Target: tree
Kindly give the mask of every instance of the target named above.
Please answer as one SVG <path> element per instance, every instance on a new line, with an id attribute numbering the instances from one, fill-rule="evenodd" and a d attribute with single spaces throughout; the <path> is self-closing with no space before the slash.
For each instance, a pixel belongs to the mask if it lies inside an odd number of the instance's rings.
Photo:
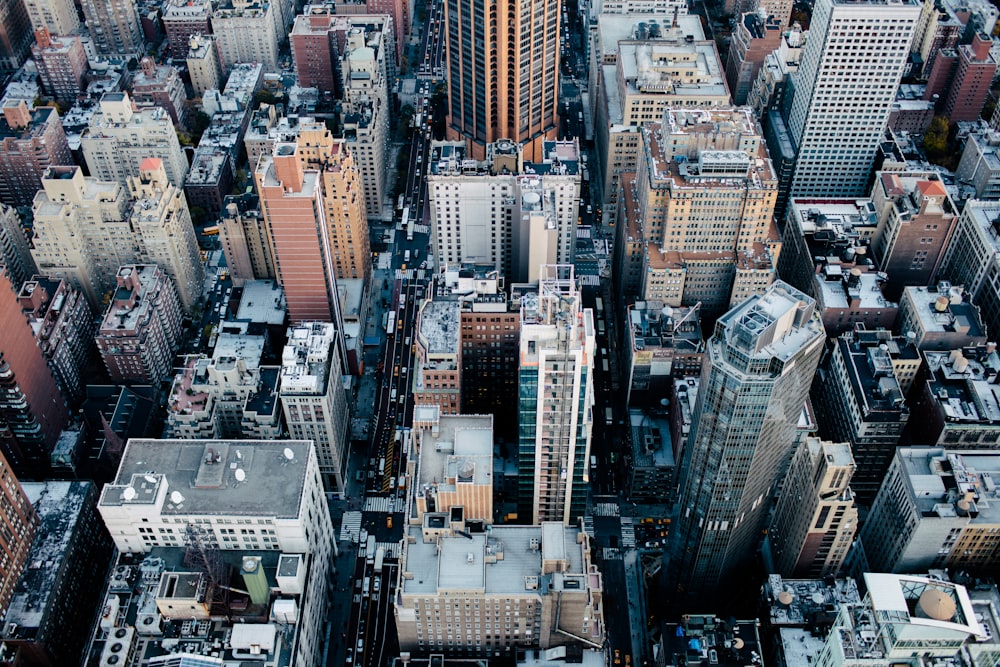
<path id="1" fill-rule="evenodd" d="M 201 109 L 197 109 L 189 118 L 188 124 L 190 128 L 191 138 L 196 146 L 204 132 L 208 127 L 211 121 L 211 117 Z"/>
<path id="2" fill-rule="evenodd" d="M 935 116 L 924 135 L 923 142 L 923 148 L 929 160 L 933 161 L 942 158 L 947 152 L 947 141 L 950 127 L 947 118 L 942 116 Z"/>

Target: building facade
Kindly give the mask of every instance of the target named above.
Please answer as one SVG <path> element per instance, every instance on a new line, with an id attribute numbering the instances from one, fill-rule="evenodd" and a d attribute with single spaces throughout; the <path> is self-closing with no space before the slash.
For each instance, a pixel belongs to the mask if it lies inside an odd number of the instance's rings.
<path id="1" fill-rule="evenodd" d="M 39 77 L 46 93 L 58 101 L 68 105 L 74 104 L 84 88 L 88 65 L 87 57 L 80 37 L 76 35 L 54 36 L 50 35 L 47 28 L 43 27 L 35 32 L 36 42 L 32 49 L 32 56 L 38 68 Z"/>
<path id="2" fill-rule="evenodd" d="M 82 0 L 81 5 L 91 39 L 98 54 L 104 56 L 138 57 L 145 53 L 144 37 L 135 0 Z"/>
<path id="3" fill-rule="evenodd" d="M 4 104 L 3 117 L 0 121 L 0 202 L 8 206 L 17 207 L 30 205 L 42 184 L 42 174 L 49 166 L 74 164 L 68 141 L 57 111 L 55 107 L 39 107 L 29 111 L 26 101 L 12 100 Z"/>
<path id="4" fill-rule="evenodd" d="M 942 262 L 941 276 L 955 285 L 964 285 L 971 302 L 978 306 L 987 333 L 994 336 L 1000 331 L 1000 254 L 1000 242 L 997 238 L 997 220 L 1000 215 L 1000 206 L 997 202 L 972 200 L 966 203 Z"/>

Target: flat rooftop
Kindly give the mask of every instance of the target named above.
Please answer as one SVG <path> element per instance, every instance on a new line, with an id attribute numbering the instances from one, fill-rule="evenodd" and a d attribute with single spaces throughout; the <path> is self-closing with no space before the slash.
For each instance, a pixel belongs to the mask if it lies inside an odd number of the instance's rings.
<path id="1" fill-rule="evenodd" d="M 424 430 L 421 434 L 421 444 L 419 458 L 418 489 L 428 485 L 441 486 L 446 477 L 458 477 L 464 465 L 471 464 L 473 472 L 472 483 L 479 485 L 492 485 L 493 437 L 493 415 L 441 415 L 436 430 Z"/>
<path id="2" fill-rule="evenodd" d="M 103 506 L 154 505 L 162 515 L 188 516 L 193 515 L 229 514 L 294 518 L 298 516 L 306 475 L 306 466 L 313 449 L 312 441 L 139 439 L 132 438 L 126 445 L 115 480 L 104 487 L 99 503 Z"/>
<path id="3" fill-rule="evenodd" d="M 237 312 L 236 319 L 240 321 L 247 321 L 272 325 L 281 325 L 285 322 L 286 310 L 286 304 L 283 290 L 274 280 L 251 280 L 244 283 L 242 294 Z"/>
<path id="4" fill-rule="evenodd" d="M 429 355 L 457 355 L 459 351 L 460 341 L 459 321 L 461 309 L 460 304 L 454 301 L 428 301 L 420 311 L 419 330 L 419 339 Z"/>

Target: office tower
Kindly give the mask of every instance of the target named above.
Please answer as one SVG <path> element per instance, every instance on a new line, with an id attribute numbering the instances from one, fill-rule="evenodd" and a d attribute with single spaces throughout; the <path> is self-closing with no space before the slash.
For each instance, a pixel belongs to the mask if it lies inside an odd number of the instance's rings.
<path id="1" fill-rule="evenodd" d="M 0 359 L 0 450 L 8 463 L 21 479 L 42 477 L 50 471 L 50 455 L 62 430 L 69 423 L 69 411 L 64 397 L 42 351 L 38 346 L 35 334 L 23 316 L 17 296 L 17 287 L 11 284 L 6 271 L 0 271 L 0 320 L 5 323 Z"/>
<path id="2" fill-rule="evenodd" d="M 993 576 L 997 572 L 1000 553 L 1000 514 L 992 506 L 992 478 L 1000 473 L 1000 456 L 994 451 L 985 450 L 969 452 L 940 447 L 903 447 L 897 451 L 861 533 L 861 540 L 868 566 L 872 571 L 910 573 L 944 568 L 976 575 Z"/>
<path id="3" fill-rule="evenodd" d="M 510 141 L 499 141 L 486 147 L 486 159 L 471 161 L 463 143 L 455 142 L 432 142 L 428 169 L 428 195 L 430 210 L 431 244 L 437 262 L 455 265 L 489 265 L 514 282 L 527 282 L 537 279 L 535 272 L 541 263 L 572 263 L 575 250 L 582 166 L 578 142 L 574 141 L 543 141 L 544 157 L 538 162 L 528 162 L 521 147 Z"/>
<path id="4" fill-rule="evenodd" d="M 537 293 L 524 294 L 521 299 L 521 323 L 518 416 L 519 435 L 518 486 L 519 515 L 534 524 L 557 520 L 568 526 L 582 516 L 586 505 L 594 396 L 593 379 L 596 334 L 592 310 L 582 308 L 582 300 L 571 265 L 546 265 L 541 268 Z"/>
<path id="5" fill-rule="evenodd" d="M 138 254 L 144 262 L 153 263 L 160 267 L 174 283 L 185 311 L 192 310 L 200 298 L 204 279 L 204 269 L 196 236 L 185 196 L 179 187 L 168 180 L 162 161 L 158 158 L 146 158 L 140 165 L 139 176 L 127 178 L 130 194 L 134 202 L 131 215 L 131 226 L 139 248 Z"/>
<path id="6" fill-rule="evenodd" d="M 162 11 L 162 21 L 167 41 L 167 55 L 177 60 L 187 57 L 192 46 L 190 41 L 192 37 L 209 35 L 211 31 L 210 21 L 212 9 L 211 1 L 205 0 L 193 0 L 181 1 L 175 0 L 164 4 Z"/>
<path id="7" fill-rule="evenodd" d="M 643 143 L 636 180 L 636 210 L 629 211 L 628 218 L 636 217 L 647 246 L 641 297 L 674 306 L 702 304 L 702 313 L 719 314 L 748 296 L 767 287 L 776 277 L 775 266 L 778 235 L 771 220 L 777 193 L 777 181 L 758 128 L 748 109 L 723 109 L 682 111 L 666 110 L 662 123 L 646 123 L 640 133 Z"/>
<path id="8" fill-rule="evenodd" d="M 727 312 L 716 322 L 714 334 L 708 342 L 695 413 L 697 418 L 686 447 L 681 474 L 681 496 L 671 569 L 676 573 L 678 601 L 686 601 L 722 590 L 757 551 L 769 514 L 770 498 L 791 456 L 796 429 L 826 339 L 812 298 L 780 281 Z"/>
<path id="9" fill-rule="evenodd" d="M 432 405 L 438 407 L 442 415 L 455 415 L 460 413 L 462 380 L 462 353 L 459 322 L 461 307 L 457 301 L 425 300 L 420 304 L 415 331 L 415 361 L 412 378 L 404 378 L 404 384 L 412 385 L 414 405 Z"/>
<path id="10" fill-rule="evenodd" d="M 0 263 L 4 268 L 12 284 L 19 285 L 36 273 L 37 269 L 21 219 L 16 209 L 0 203 Z"/>
<path id="11" fill-rule="evenodd" d="M 255 177 L 261 208 L 268 231 L 276 276 L 286 295 L 290 320 L 294 322 L 313 321 L 339 322 L 336 282 L 326 221 L 320 173 L 315 170 L 304 170 L 296 143 L 278 143 L 273 155 L 263 157 L 257 166 Z"/>
<path id="12" fill-rule="evenodd" d="M 793 77 L 794 91 L 786 122 L 798 155 L 791 186 L 791 196 L 851 197 L 864 195 L 867 191 L 875 154 L 883 136 L 899 82 L 908 61 L 910 42 L 921 10 L 916 0 L 906 0 L 902 2 L 829 0 L 820 0 L 815 7 L 800 67 Z"/>
<path id="13" fill-rule="evenodd" d="M 413 496 L 408 523 L 422 525 L 427 514 L 444 514 L 452 517 L 454 508 L 459 509 L 464 520 L 492 524 L 494 520 L 493 419 L 490 415 L 443 415 L 436 407 L 415 409 L 412 433 L 419 453 L 407 485 Z"/>
<path id="14" fill-rule="evenodd" d="M 904 400 L 916 377 L 921 364 L 921 358 L 915 346 L 904 338 L 894 336 L 887 330 L 868 330 L 859 326 L 852 332 L 843 334 L 835 340 L 832 349 L 817 372 L 812 394 L 821 436 L 832 440 L 849 444 L 858 469 L 854 476 L 852 487 L 862 505 L 869 506 L 882 483 L 883 477 L 911 413 Z"/>
<path id="15" fill-rule="evenodd" d="M 0 5 L 0 71 L 11 73 L 21 67 L 29 55 L 33 37 L 31 21 L 23 0 L 4 0 Z"/>
<path id="16" fill-rule="evenodd" d="M 38 521 L 37 516 L 19 481 L 1 452 L 0 454 L 0 479 L 4 480 L 0 487 L 0 495 L 3 499 L 3 510 L 0 514 L 0 524 L 4 527 L 0 533 L 0 601 L 0 611 L 6 616 L 15 588 L 26 565 Z"/>
<path id="17" fill-rule="evenodd" d="M 24 494 L 31 503 L 38 520 L 29 556 L 30 567 L 25 568 L 6 614 L 0 641 L 25 662 L 42 665 L 73 664 L 87 654 L 94 629 L 104 609 L 107 575 L 112 559 L 112 542 L 96 510 L 98 485 L 89 481 L 46 481 L 23 483 Z"/>
<path id="18" fill-rule="evenodd" d="M 128 242 L 132 235 L 129 224 L 132 203 L 125 188 L 117 182 L 108 182 L 84 176 L 81 168 L 73 167 L 49 167 L 42 179 L 42 190 L 38 192 L 34 202 L 34 244 L 32 254 L 40 272 L 50 277 L 68 280 L 74 287 L 82 290 L 95 313 L 101 306 L 102 297 L 113 288 L 118 267 L 134 259 L 133 244 Z"/>
<path id="19" fill-rule="evenodd" d="M 878 214 L 878 229 L 871 245 L 880 269 L 889 276 L 882 288 L 886 298 L 898 302 L 905 285 L 928 285 L 936 281 L 939 268 L 958 221 L 958 211 L 940 180 L 932 173 L 907 171 L 899 173 L 879 172 L 872 193 L 872 202 Z"/>
<path id="20" fill-rule="evenodd" d="M 864 573 L 864 583 L 868 592 L 861 604 L 843 604 L 820 652 L 812 658 L 816 664 L 825 667 L 846 667 L 860 664 L 875 667 L 904 664 L 911 659 L 927 662 L 942 662 L 963 661 L 967 651 L 971 649 L 983 632 L 965 587 L 933 577 Z M 984 660 L 973 663 L 978 667 L 995 662 L 996 645 L 989 641 L 983 653 L 976 654 Z"/>
<path id="21" fill-rule="evenodd" d="M 858 527 L 858 512 L 850 485 L 856 466 L 849 444 L 824 441 L 813 437 L 808 437 L 794 452 L 775 509 L 768 533 L 776 570 L 785 577 L 819 578 L 837 575 L 851 546 Z"/>
<path id="22" fill-rule="evenodd" d="M 532 0 L 523 4 L 484 6 L 473 0 L 444 4 L 444 46 L 448 70 L 448 139 L 468 139 L 472 157 L 483 159 L 487 145 L 505 138 L 523 145 L 527 159 L 539 160 L 543 157 L 542 141 L 555 139 L 559 128 L 558 97 L 560 62 L 560 7 L 558 3 Z"/>
<path id="23" fill-rule="evenodd" d="M 45 276 L 35 275 L 19 287 L 18 297 L 22 312 L 34 333 L 38 346 L 46 360 L 60 390 L 71 405 L 78 406 L 84 398 L 87 368 L 93 357 L 93 346 L 95 323 L 91 310 L 83 294 L 64 280 L 54 280 Z"/>
<path id="24" fill-rule="evenodd" d="M 1000 241 L 996 236 L 997 225 L 996 221 L 1000 215 L 1000 202 L 971 200 L 965 204 L 941 266 L 940 276 L 955 285 L 964 285 L 971 301 L 979 307 L 987 333 L 995 338 L 1000 329 L 1000 257 L 996 254 L 1000 247 Z"/>
<path id="25" fill-rule="evenodd" d="M 279 43 L 281 39 L 279 10 L 276 3 L 253 0 L 224 0 L 213 12 L 211 18 L 212 32 L 217 41 L 222 68 L 224 72 L 239 63 L 261 63 L 268 72 L 277 71 Z"/>
<path id="26" fill-rule="evenodd" d="M 179 347 L 181 335 L 181 308 L 173 283 L 163 270 L 153 265 L 127 265 L 120 268 L 116 275 L 117 285 L 101 321 L 95 338 L 99 352 L 113 382 L 124 384 L 156 384 L 168 378 L 172 369 L 173 357 Z"/>
<path id="27" fill-rule="evenodd" d="M 202 96 L 208 89 L 219 89 L 223 81 L 223 73 L 215 36 L 206 34 L 192 35 L 189 41 L 189 49 L 186 54 L 186 61 L 194 92 L 196 96 Z M 250 163 L 252 167 L 257 165 L 255 161 Z"/>
<path id="28" fill-rule="evenodd" d="M 915 382 L 916 386 L 911 397 L 912 411 L 908 441 L 914 444 L 937 444 L 957 450 L 995 449 L 1000 439 L 1000 413 L 997 409 L 997 386 L 1000 373 L 1000 362 L 995 343 L 981 344 L 968 344 L 933 351 L 923 350 L 924 363 Z"/>
<path id="29" fill-rule="evenodd" d="M 590 541 L 578 527 L 548 521 L 536 526 L 493 526 L 490 532 L 467 533 L 462 518 L 446 514 L 426 514 L 422 525 L 407 526 L 400 563 L 401 573 L 393 609 L 401 650 L 406 651 L 488 656 L 509 655 L 528 647 L 544 649 L 566 646 L 567 650 L 604 645 L 605 633 L 602 574 L 591 560 Z M 422 577 L 406 576 L 416 572 L 427 574 Z"/>
<path id="30" fill-rule="evenodd" d="M 45 92 L 57 100 L 69 105 L 73 105 L 85 87 L 85 79 L 88 68 L 87 57 L 80 37 L 76 35 L 56 36 L 50 35 L 47 28 L 43 27 L 35 32 L 36 44 L 32 46 L 32 56 L 38 68 L 40 81 Z"/>
<path id="31" fill-rule="evenodd" d="M 132 89 L 132 100 L 137 108 L 160 107 L 167 111 L 175 124 L 182 125 L 185 117 L 186 90 L 177 70 L 171 65 L 157 65 L 153 57 L 145 56 L 140 60 L 139 69 L 133 76 Z"/>
<path id="32" fill-rule="evenodd" d="M 188 163 L 180 144 L 170 115 L 163 109 L 158 107 L 135 110 L 128 94 L 123 92 L 110 92 L 103 95 L 100 102 L 100 110 L 93 115 L 89 126 L 82 135 L 81 144 L 83 154 L 92 176 L 105 181 L 117 181 L 125 185 L 129 176 L 138 176 L 140 165 L 144 159 L 152 157 L 161 159 L 168 178 L 177 187 L 183 186 L 188 170 Z"/>
<path id="33" fill-rule="evenodd" d="M 749 91 L 757 77 L 767 55 L 779 48 L 782 40 L 782 24 L 787 22 L 787 17 L 783 20 L 777 15 L 768 15 L 767 11 L 762 8 L 757 11 L 743 14 L 733 33 L 726 68 L 726 79 L 732 95 L 733 104 L 740 105 L 746 104 Z"/>
<path id="34" fill-rule="evenodd" d="M 349 462 L 348 457 L 350 446 L 350 408 L 342 377 L 346 372 L 341 360 L 344 353 L 339 348 L 344 343 L 332 323 L 301 323 L 288 330 L 288 340 L 283 351 L 280 385 L 280 398 L 289 435 L 295 439 L 307 439 L 313 441 L 320 472 L 326 491 L 333 493 L 345 494 Z"/>
<path id="35" fill-rule="evenodd" d="M 289 641 L 270 635 L 272 644 L 285 647 L 282 654 L 291 666 L 321 664 L 329 605 L 328 590 L 338 548 L 312 442 L 295 440 L 164 440 L 132 438 L 127 443 L 115 479 L 104 488 L 97 507 L 119 552 L 145 554 L 157 547 L 174 547 L 178 550 L 165 552 L 182 560 L 182 548 L 189 545 L 199 551 L 232 553 L 242 551 L 263 552 L 277 570 L 274 589 L 297 604 L 284 606 L 285 613 L 298 619 L 294 625 L 284 619 L 268 588 L 253 587 L 251 605 L 260 609 L 245 625 L 253 632 L 249 637 L 234 624 L 231 630 L 233 648 L 248 656 L 255 643 L 257 652 L 273 653 L 275 648 L 260 645 L 270 632 L 260 615 L 295 632 Z M 144 615 L 168 622 L 205 621 L 218 614 L 228 618 L 234 612 L 218 602 L 228 600 L 230 580 L 220 573 L 178 568 L 154 573 L 159 578 L 158 605 L 150 605 Z M 238 586 L 248 585 L 251 571 Z M 203 595 L 193 595 L 203 586 Z"/>
<path id="36" fill-rule="evenodd" d="M 67 138 L 55 107 L 38 107 L 30 110 L 24 100 L 9 100 L 3 106 L 3 117 L 0 121 L 0 202 L 9 206 L 17 207 L 30 205 L 41 186 L 42 174 L 51 165 L 74 165 Z"/>
<path id="37" fill-rule="evenodd" d="M 261 212 L 259 199 L 256 195 L 228 196 L 219 223 L 219 237 L 234 286 L 242 286 L 247 280 L 275 278 L 274 260 L 267 228 Z"/>
<path id="38" fill-rule="evenodd" d="M 75 4 L 72 0 L 25 0 L 25 5 L 30 19 L 32 30 L 37 31 L 44 28 L 52 35 L 68 36 L 77 34 L 80 29 L 80 23 Z"/>
<path id="39" fill-rule="evenodd" d="M 599 152 L 594 174 L 602 177 L 605 224 L 617 224 L 620 191 L 626 186 L 619 178 L 622 173 L 635 171 L 641 155 L 641 139 L 638 135 L 644 123 L 661 119 L 666 109 L 709 109 L 731 105 L 730 91 L 726 83 L 725 67 L 714 41 L 706 40 L 698 16 L 680 17 L 675 26 L 646 23 L 648 16 L 634 17 L 627 31 L 616 30 L 611 17 L 599 23 L 599 41 L 590 65 L 598 72 L 594 121 L 595 143 Z"/>
<path id="40" fill-rule="evenodd" d="M 943 280 L 925 287 L 905 287 L 901 298 L 896 328 L 910 339 L 919 350 L 950 350 L 968 346 L 984 345 L 987 341 L 987 331 L 980 313 L 980 307 L 968 300 L 966 288 Z"/>
<path id="41" fill-rule="evenodd" d="M 304 168 L 319 170 L 326 212 L 327 234 L 331 243 L 331 251 L 334 273 L 337 279 L 349 279 L 366 278 L 371 274 L 371 249 L 363 183 L 362 168 L 355 159 L 351 149 L 351 142 L 344 139 L 335 139 L 323 122 L 300 122 L 296 141 Z"/>
<path id="42" fill-rule="evenodd" d="M 384 25 L 357 26 L 348 31 L 340 66 L 340 77 L 343 84 L 343 97 L 342 114 L 343 134 L 360 170 L 367 212 L 373 219 L 381 216 L 383 201 L 388 191 L 386 182 L 390 111 L 388 89 L 394 69 L 389 67 L 392 55 L 391 30 L 387 16 Z"/>
<path id="43" fill-rule="evenodd" d="M 82 0 L 81 4 L 92 42 L 100 56 L 109 56 L 138 57 L 145 53 L 145 43 L 135 0 Z"/>

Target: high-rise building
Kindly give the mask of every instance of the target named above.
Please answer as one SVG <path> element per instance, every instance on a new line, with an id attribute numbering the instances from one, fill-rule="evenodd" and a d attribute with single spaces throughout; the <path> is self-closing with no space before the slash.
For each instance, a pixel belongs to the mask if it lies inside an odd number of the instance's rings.
<path id="1" fill-rule="evenodd" d="M 734 31 L 726 68 L 726 78 L 735 105 L 746 105 L 749 92 L 768 54 L 773 52 L 781 45 L 783 29 L 782 23 L 787 21 L 787 16 L 783 22 L 779 16 L 771 15 L 762 6 L 760 10 L 743 14 Z"/>
<path id="2" fill-rule="evenodd" d="M 818 578 L 837 575 L 851 546 L 858 527 L 858 512 L 850 485 L 856 467 L 849 444 L 828 442 L 812 437 L 808 437 L 794 452 L 778 499 L 768 533 L 776 570 L 784 576 Z"/>
<path id="3" fill-rule="evenodd" d="M 522 147 L 510 141 L 499 141 L 486 147 L 486 159 L 470 161 L 464 145 L 458 142 L 436 142 L 432 143 L 428 175 L 431 244 L 438 263 L 490 265 L 502 275 L 515 282 L 529 282 L 537 279 L 536 271 L 540 264 L 572 263 L 575 250 L 581 183 L 582 164 L 578 143 L 574 141 L 544 141 L 545 156 L 536 163 L 527 162 Z"/>
<path id="4" fill-rule="evenodd" d="M 780 281 L 730 310 L 716 322 L 714 334 L 708 342 L 695 413 L 698 417 L 686 445 L 681 472 L 681 495 L 672 566 L 677 582 L 677 600 L 686 602 L 695 596 L 716 593 L 735 576 L 756 551 L 769 516 L 770 498 L 791 456 L 798 423 L 826 338 L 812 298 Z"/>
<path id="5" fill-rule="evenodd" d="M 878 227 L 871 245 L 880 269 L 889 276 L 882 288 L 886 298 L 897 302 L 905 285 L 929 285 L 937 280 L 937 274 L 958 222 L 958 211 L 937 175 L 927 172 L 881 172 L 877 175 L 872 193 L 872 202 L 878 215 Z"/>
<path id="6" fill-rule="evenodd" d="M 297 143 L 278 143 L 273 155 L 263 157 L 258 164 L 255 174 L 261 209 L 267 226 L 277 279 L 285 291 L 290 320 L 294 322 L 312 321 L 339 322 L 336 280 L 327 227 L 320 172 L 314 169 L 304 170 Z"/>
<path id="7" fill-rule="evenodd" d="M 838 338 L 817 372 L 812 394 L 821 436 L 839 442 L 848 442 L 858 469 L 851 485 L 860 502 L 868 507 L 881 485 L 884 474 L 891 460 L 900 436 L 908 421 L 911 411 L 904 401 L 921 365 L 921 357 L 913 344 L 905 339 L 894 337 L 888 330 L 869 330 L 858 326 L 854 331 Z"/>
<path id="8" fill-rule="evenodd" d="M 25 4 L 34 32 L 44 28 L 51 34 L 65 36 L 76 34 L 80 28 L 80 23 L 75 3 L 71 0 L 25 0 Z"/>
<path id="9" fill-rule="evenodd" d="M 797 155 L 791 186 L 792 196 L 852 197 L 866 194 L 876 151 L 883 137 L 899 82 L 908 62 L 911 41 L 921 9 L 917 0 L 890 2 L 884 0 L 819 0 L 815 7 L 799 70 L 793 76 L 794 90 L 787 118 L 787 124 Z"/>
<path id="10" fill-rule="evenodd" d="M 0 487 L 0 495 L 3 509 L 0 513 L 0 524 L 4 527 L 0 533 L 0 609 L 5 617 L 16 586 L 26 565 L 38 521 L 38 517 L 17 478 L 4 456 L 0 452 L 0 480 L 4 480 Z"/>
<path id="11" fill-rule="evenodd" d="M 412 378 L 407 378 L 406 382 L 412 384 L 414 405 L 436 405 L 442 415 L 454 415 L 460 413 L 462 357 L 461 335 L 459 323 L 461 307 L 456 300 L 425 300 L 420 305 L 415 333 L 415 361 Z"/>
<path id="12" fill-rule="evenodd" d="M 938 447 L 903 447 L 896 452 L 860 535 L 868 568 L 878 572 L 911 573 L 943 568 L 977 575 L 996 576 L 1000 554 L 1000 511 L 992 507 L 995 490 L 991 479 L 1000 473 L 1000 456 L 994 451 L 984 450 L 968 452 Z"/>
<path id="13" fill-rule="evenodd" d="M 257 279 L 275 278 L 274 257 L 271 248 L 271 243 L 266 224 L 261 212 L 259 199 L 255 194 L 227 197 L 219 223 L 219 237 L 234 286 L 241 286 L 247 281 Z"/>
<path id="14" fill-rule="evenodd" d="M 188 162 L 180 145 L 172 119 L 166 110 L 158 107 L 135 110 L 128 94 L 123 92 L 109 92 L 102 95 L 99 111 L 93 115 L 89 126 L 82 135 L 81 144 L 83 154 L 92 176 L 107 181 L 117 181 L 125 185 L 129 176 L 138 176 L 141 162 L 150 157 L 161 159 L 168 179 L 179 188 L 183 186 L 188 170 Z"/>
<path id="15" fill-rule="evenodd" d="M 164 3 L 162 11 L 162 21 L 167 41 L 167 54 L 177 61 L 188 56 L 191 46 L 190 39 L 194 36 L 210 35 L 211 31 L 210 22 L 212 7 L 210 0 L 175 0 Z"/>
<path id="16" fill-rule="evenodd" d="M 953 236 L 947 248 L 941 267 L 940 275 L 955 285 L 964 285 L 974 304 L 979 307 L 986 332 L 995 337 L 1000 329 L 1000 241 L 997 237 L 997 220 L 1000 216 L 1000 203 L 993 201 L 983 201 L 971 200 L 965 204 Z"/>
<path id="17" fill-rule="evenodd" d="M 217 46 L 217 41 L 214 35 L 198 34 L 191 37 L 189 41 L 189 49 L 186 55 L 186 61 L 194 92 L 198 96 L 202 96 L 207 90 L 220 88 L 224 80 L 222 67 Z M 256 162 L 250 162 L 251 166 L 256 166 Z"/>
<path id="18" fill-rule="evenodd" d="M 283 34 L 280 30 L 280 13 L 277 3 L 259 0 L 226 0 L 218 5 L 211 15 L 212 32 L 217 41 L 223 72 L 230 70 L 237 63 L 261 63 L 268 72 L 277 71 L 279 43 Z"/>
<path id="19" fill-rule="evenodd" d="M 135 0 L 80 0 L 93 45 L 99 54 L 105 56 L 111 55 L 129 57 L 138 57 L 145 53 L 144 37 Z"/>
<path id="20" fill-rule="evenodd" d="M 569 525 L 584 513 L 589 486 L 589 463 L 593 413 L 596 333 L 592 309 L 584 309 L 572 265 L 546 265 L 541 267 L 537 293 L 524 294 L 521 298 L 521 322 L 518 415 L 519 436 L 518 487 L 519 514 L 534 524 L 555 520 Z"/>
<path id="21" fill-rule="evenodd" d="M 61 391 L 71 405 L 78 406 L 84 397 L 87 367 L 93 357 L 93 345 L 95 326 L 93 315 L 83 294 L 64 280 L 54 280 L 44 276 L 36 275 L 21 285 L 18 295 L 22 311 L 34 333 L 39 347 Z"/>
<path id="22" fill-rule="evenodd" d="M 280 639 L 282 660 L 291 665 L 313 665 L 321 663 L 329 602 L 328 589 L 337 552 L 336 539 L 312 442 L 297 440 L 162 440 L 133 438 L 127 442 L 115 479 L 104 487 L 97 507 L 119 552 L 145 554 L 157 547 L 198 547 L 204 551 L 265 551 L 280 555 L 276 580 L 283 597 L 296 601 L 281 614 L 274 608 L 269 617 L 295 634 L 290 640 Z M 215 600 L 227 598 L 217 584 L 228 590 L 217 570 L 211 571 L 162 571 L 156 602 L 148 612 L 157 628 L 161 616 L 167 621 L 209 620 Z M 246 623 L 256 634 L 237 640 L 233 630 L 233 650 L 239 646 L 241 654 L 274 654 L 275 636 L 262 648 L 268 625 Z M 270 591 L 262 570 L 250 602 L 272 604 Z M 180 549 L 170 552 L 181 560 Z M 292 614 L 298 622 L 288 623 Z"/>
<path id="23" fill-rule="evenodd" d="M 21 67 L 30 54 L 33 34 L 31 21 L 24 2 L 20 0 L 3 0 L 0 4 L 0 71 L 11 73 Z"/>
<path id="24" fill-rule="evenodd" d="M 47 28 L 36 30 L 36 43 L 32 48 L 32 56 L 38 68 L 39 78 L 46 93 L 57 100 L 69 105 L 74 104 L 85 86 L 85 78 L 88 68 L 87 57 L 80 37 L 76 35 L 56 36 L 50 35 Z"/>
<path id="25" fill-rule="evenodd" d="M 987 341 L 987 332 L 978 306 L 968 300 L 965 287 L 943 280 L 925 287 L 906 286 L 903 290 L 896 326 L 896 330 L 904 334 L 920 350 L 952 350 L 967 346 L 984 345 Z"/>
<path id="26" fill-rule="evenodd" d="M 423 653 L 460 652 L 464 655 L 494 656 L 510 654 L 525 648 L 602 646 L 605 636 L 602 574 L 591 560 L 590 541 L 580 528 L 552 521 L 530 526 L 494 526 L 490 532 L 469 533 L 460 512 L 425 514 L 422 525 L 408 526 L 403 546 L 394 612 L 401 650 Z M 426 573 L 423 577 L 406 576 L 417 572 Z"/>
<path id="27" fill-rule="evenodd" d="M 988 98 L 990 87 L 997 69 L 997 61 L 991 53 L 992 39 L 988 34 L 978 33 L 972 37 L 972 44 L 965 44 L 957 47 L 955 65 L 945 99 L 943 113 L 952 123 L 977 120 Z"/>
<path id="28" fill-rule="evenodd" d="M 160 107 L 167 111 L 175 124 L 182 125 L 185 115 L 186 90 L 177 69 L 167 64 L 158 65 L 151 56 L 145 56 L 140 61 L 140 68 L 134 75 L 131 89 L 133 102 L 137 108 Z"/>
<path id="29" fill-rule="evenodd" d="M 12 284 L 19 285 L 36 273 L 37 269 L 22 222 L 21 218 L 16 209 L 0 203 L 0 262 L 3 266 Z"/>
<path id="30" fill-rule="evenodd" d="M 163 270 L 153 265 L 128 265 L 120 268 L 116 275 L 117 285 L 99 325 L 95 341 L 113 382 L 124 384 L 157 384 L 169 378 L 175 353 L 179 347 L 181 334 L 181 315 L 180 304 L 173 283 Z"/>
<path id="31" fill-rule="evenodd" d="M 559 127 L 558 104 L 560 61 L 560 5 L 554 1 L 536 0 L 509 6 L 479 4 L 478 0 L 444 3 L 443 35 L 448 71 L 448 139 L 469 139 L 472 157 L 482 160 L 489 144 L 505 139 L 524 145 L 526 158 L 539 161 L 543 156 L 542 142 L 555 139 Z"/>
<path id="32" fill-rule="evenodd" d="M 180 297 L 182 307 L 189 312 L 200 298 L 204 279 L 204 270 L 197 239 L 184 193 L 179 187 L 168 180 L 162 161 L 158 158 L 145 158 L 140 165 L 139 176 L 127 178 L 129 190 L 134 202 L 131 215 L 131 225 L 134 237 L 139 246 L 138 254 L 143 262 L 156 264 L 172 279 Z"/>
<path id="33" fill-rule="evenodd" d="M 295 439 L 307 439 L 313 441 L 323 482 L 328 492 L 345 494 L 348 476 L 350 437 L 350 410 L 347 393 L 342 377 L 346 372 L 342 363 L 342 339 L 332 323 L 303 323 L 288 330 L 288 340 L 283 350 L 280 386 L 280 398 L 289 435 Z"/>
<path id="34" fill-rule="evenodd" d="M 22 313 L 16 290 L 5 271 L 0 271 L 0 320 L 5 323 L 0 350 L 0 449 L 7 462 L 22 479 L 42 477 L 50 471 L 50 454 L 69 419 L 69 409 L 31 327 Z"/>
<path id="35" fill-rule="evenodd" d="M 49 166 L 74 164 L 68 141 L 57 111 L 55 107 L 37 107 L 30 110 L 24 100 L 8 100 L 3 107 L 3 117 L 0 121 L 0 203 L 15 207 L 30 205 L 41 186 L 42 174 Z"/>

